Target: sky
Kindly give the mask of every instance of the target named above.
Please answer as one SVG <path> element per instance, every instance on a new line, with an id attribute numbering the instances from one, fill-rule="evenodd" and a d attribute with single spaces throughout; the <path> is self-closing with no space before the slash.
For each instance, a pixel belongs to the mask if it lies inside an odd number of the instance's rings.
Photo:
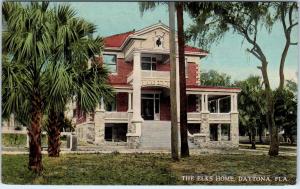
<path id="1" fill-rule="evenodd" d="M 134 29 L 138 30 L 161 21 L 168 26 L 168 9 L 167 5 L 161 5 L 153 10 L 148 11 L 141 15 L 138 4 L 137 2 L 72 2 L 71 5 L 76 11 L 78 16 L 83 18 L 97 25 L 97 35 L 104 36 L 102 37 L 129 31 Z M 216 70 L 219 72 L 225 73 L 231 76 L 232 80 L 242 80 L 251 75 L 257 75 L 261 76 L 261 72 L 257 68 L 261 63 L 252 55 L 246 52 L 248 45 L 246 41 L 237 34 L 227 33 L 223 39 L 219 43 L 212 46 L 209 50 L 210 54 L 205 58 L 201 60 L 201 71 Z M 280 24 L 276 24 L 273 28 L 272 32 L 270 34 L 262 30 L 258 37 L 258 40 L 262 47 L 269 61 L 268 67 L 269 79 L 273 88 L 277 87 L 279 83 L 279 73 L 278 75 L 280 57 L 284 46 L 285 40 L 282 28 Z M 285 71 L 285 75 L 286 79 L 291 79 L 297 82 L 298 60 L 298 51 L 297 46 L 291 46 L 286 60 Z M 184 14 L 184 27 L 186 28 L 193 23 L 192 19 L 186 14 Z M 294 28 L 296 29 L 292 34 L 292 38 L 294 41 L 298 41 L 298 28 Z M 189 44 L 197 47 L 197 43 L 189 42 Z"/>

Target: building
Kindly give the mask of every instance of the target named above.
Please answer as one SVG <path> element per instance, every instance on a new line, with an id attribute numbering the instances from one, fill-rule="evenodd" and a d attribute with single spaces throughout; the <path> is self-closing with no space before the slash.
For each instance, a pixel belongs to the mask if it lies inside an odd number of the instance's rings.
<path id="1" fill-rule="evenodd" d="M 76 132 L 80 140 L 84 140 L 92 142 L 99 145 L 104 144 L 128 145 L 129 148 L 158 147 L 170 147 L 170 75 L 169 52 L 169 28 L 160 22 L 143 29 L 110 36 L 104 38 L 105 46 L 104 51 L 102 55 L 104 64 L 108 67 L 111 72 L 109 79 L 116 93 L 114 102 L 107 104 L 101 103 L 93 114 L 83 114 L 78 111 L 76 113 Z M 238 148 L 238 123 L 237 96 L 240 90 L 236 88 L 215 87 L 201 86 L 200 79 L 201 58 L 207 56 L 208 52 L 198 48 L 186 46 L 185 49 L 186 82 L 187 86 L 186 90 L 188 98 L 188 127 L 190 142 L 197 147 L 202 148 Z M 177 105 L 179 108 L 179 87 L 177 87 Z M 179 86 L 179 81 L 177 76 L 177 86 Z"/>

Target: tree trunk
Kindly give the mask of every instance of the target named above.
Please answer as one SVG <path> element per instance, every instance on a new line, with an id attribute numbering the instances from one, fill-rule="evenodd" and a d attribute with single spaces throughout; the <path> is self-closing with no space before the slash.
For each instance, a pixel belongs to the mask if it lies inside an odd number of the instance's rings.
<path id="1" fill-rule="evenodd" d="M 48 133 L 48 156 L 51 157 L 59 157 L 61 141 L 60 143 L 60 129 L 62 125 L 64 120 L 63 113 L 59 113 L 55 112 L 52 108 L 50 111 L 48 122 L 48 129 L 47 127 Z"/>
<path id="2" fill-rule="evenodd" d="M 262 66 L 261 69 L 264 82 L 265 86 L 267 112 L 266 110 L 266 119 L 269 131 L 270 138 L 270 142 L 269 155 L 272 156 L 277 156 L 279 152 L 279 146 L 278 129 L 275 124 L 274 113 L 274 99 L 270 85 L 267 72 L 267 62 L 262 62 Z"/>
<path id="3" fill-rule="evenodd" d="M 251 130 L 251 149 L 256 149 L 256 135 L 254 126 Z"/>
<path id="4" fill-rule="evenodd" d="M 252 134 L 251 130 L 252 129 L 248 129 L 248 133 L 249 143 L 252 144 L 252 135 L 251 132 Z"/>
<path id="5" fill-rule="evenodd" d="M 270 97 L 266 99 L 267 101 L 268 110 L 267 111 L 267 120 L 269 129 L 270 137 L 270 144 L 269 155 L 272 156 L 277 156 L 279 152 L 279 144 L 278 129 L 275 124 L 274 115 L 274 108 L 273 97 Z M 270 95 L 272 95 L 271 93 Z"/>
<path id="6" fill-rule="evenodd" d="M 187 102 L 186 87 L 186 83 L 185 62 L 185 56 L 184 51 L 185 47 L 183 21 L 183 4 L 182 2 L 178 2 L 176 7 L 177 11 L 177 27 L 178 33 L 179 63 L 179 71 L 180 91 L 180 127 L 181 147 L 181 157 L 188 157 L 189 155 L 188 137 L 187 134 Z"/>
<path id="7" fill-rule="evenodd" d="M 169 9 L 169 19 L 170 35 L 169 39 L 170 49 L 170 64 L 171 68 L 170 75 L 170 91 L 171 111 L 171 155 L 173 160 L 177 161 L 179 160 L 178 149 L 178 123 L 177 118 L 178 120 L 177 113 L 177 109 L 176 88 L 176 55 L 175 34 L 175 4 L 174 2 L 170 2 L 168 3 Z"/>
<path id="8" fill-rule="evenodd" d="M 30 127 L 28 128 L 29 142 L 29 162 L 28 166 L 29 170 L 30 170 L 36 173 L 40 173 L 43 169 L 42 160 L 42 155 L 41 150 L 42 152 L 41 145 L 41 125 L 42 117 L 41 102 L 40 97 L 36 95 L 32 99 L 32 107 L 31 114 Z"/>
<path id="9" fill-rule="evenodd" d="M 262 136 L 263 130 L 263 128 L 261 124 L 260 123 L 259 130 L 259 140 L 260 144 L 263 144 Z"/>

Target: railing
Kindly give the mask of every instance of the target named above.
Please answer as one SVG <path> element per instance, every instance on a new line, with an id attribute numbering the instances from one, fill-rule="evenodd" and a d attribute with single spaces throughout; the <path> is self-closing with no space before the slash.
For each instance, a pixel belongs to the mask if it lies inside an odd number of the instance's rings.
<path id="1" fill-rule="evenodd" d="M 231 117 L 230 118 L 230 113 L 210 113 L 209 116 L 209 120 L 212 121 L 230 121 Z"/>
<path id="2" fill-rule="evenodd" d="M 168 87 L 169 86 L 170 78 L 170 72 L 168 71 L 155 71 L 141 70 L 141 79 L 142 85 L 160 85 Z M 131 72 L 127 77 L 127 82 L 129 83 L 134 79 L 133 76 L 133 72 Z"/>
<path id="3" fill-rule="evenodd" d="M 105 112 L 105 121 L 108 122 L 127 122 L 128 120 L 128 113 L 126 112 Z"/>
<path id="4" fill-rule="evenodd" d="M 143 70 L 141 74 L 142 74 L 142 78 L 159 78 L 168 79 L 169 81 L 170 76 L 170 72 L 166 71 L 149 71 Z"/>
<path id="5" fill-rule="evenodd" d="M 156 86 L 167 87 L 167 89 L 170 85 L 170 72 L 166 71 L 147 71 L 143 70 L 141 74 L 142 74 L 142 81 L 141 82 L 142 86 Z"/>
<path id="6" fill-rule="evenodd" d="M 187 116 L 188 121 L 200 121 L 201 119 L 201 113 L 199 112 L 189 112 L 188 111 Z"/>

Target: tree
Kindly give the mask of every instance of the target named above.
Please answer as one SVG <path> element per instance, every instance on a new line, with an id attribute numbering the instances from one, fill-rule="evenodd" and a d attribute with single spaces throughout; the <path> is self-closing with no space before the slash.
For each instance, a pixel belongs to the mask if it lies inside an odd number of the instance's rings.
<path id="1" fill-rule="evenodd" d="M 179 67 L 179 82 L 180 92 L 179 96 L 180 100 L 180 126 L 181 148 L 181 157 L 188 157 L 189 155 L 188 137 L 187 132 L 187 104 L 186 85 L 186 81 L 185 60 L 185 41 L 184 26 L 183 13 L 184 7 L 184 3 L 182 2 L 177 2 L 176 6 L 177 18 L 178 41 L 178 45 Z"/>
<path id="2" fill-rule="evenodd" d="M 69 91 L 65 93 L 66 102 L 69 102 L 73 100 L 77 101 L 81 108 L 85 112 L 92 112 L 99 101 L 99 95 L 105 96 L 105 100 L 112 96 L 112 89 L 108 84 L 107 86 L 108 73 L 96 59 L 95 56 L 101 53 L 103 46 L 102 38 L 98 37 L 94 39 L 90 37 L 96 30 L 96 26 L 82 19 L 75 17 L 75 11 L 68 5 L 60 5 L 54 9 L 54 20 L 53 28 L 54 42 L 51 49 L 54 56 L 54 62 L 60 61 L 67 66 L 72 67 L 72 69 L 68 69 L 70 77 L 71 75 L 73 84 Z M 63 109 L 56 110 L 52 107 L 49 108 L 49 115 L 47 133 L 48 131 L 48 155 L 52 157 L 58 157 L 60 150 L 60 130 L 64 123 L 64 111 L 66 104 L 61 104 Z M 92 64 L 89 69 L 88 60 L 92 59 Z"/>
<path id="3" fill-rule="evenodd" d="M 49 32 L 51 30 L 48 24 L 49 15 L 47 11 L 48 7 L 47 3 L 37 4 L 39 3 L 32 3 L 24 7 L 19 3 L 9 3 L 5 2 L 2 7 L 5 21 L 7 21 L 7 31 L 3 32 L 3 52 L 7 52 L 11 60 L 3 64 L 3 74 L 2 78 L 3 84 L 3 114 L 5 114 L 18 111 L 25 99 L 30 101 L 28 109 L 30 119 L 29 120 L 30 124 L 28 128 L 29 142 L 29 169 L 40 174 L 43 168 L 42 164 L 41 143 L 41 124 L 42 116 L 44 111 L 46 94 L 45 86 L 50 88 L 55 86 L 47 86 L 47 82 L 44 75 L 47 65 L 46 58 L 50 51 L 49 45 L 51 45 L 52 41 Z M 62 66 L 60 71 L 65 71 Z"/>
<path id="4" fill-rule="evenodd" d="M 177 2 L 175 6 L 176 6 L 177 19 L 178 41 L 178 45 L 179 67 L 179 79 L 180 95 L 179 93 L 180 99 L 180 121 L 181 153 L 181 157 L 188 157 L 189 155 L 188 139 L 187 130 L 187 106 L 186 85 L 185 63 L 185 39 L 183 13 L 185 7 L 185 3 L 181 2 Z M 140 4 L 139 2 L 141 14 L 147 10 L 150 10 L 155 8 L 157 6 L 158 2 L 141 2 Z"/>
<path id="5" fill-rule="evenodd" d="M 179 159 L 178 154 L 178 129 L 177 116 L 177 112 L 176 85 L 176 55 L 175 34 L 175 7 L 174 2 L 169 2 L 169 17 L 170 35 L 169 39 L 170 47 L 170 65 L 171 69 L 170 74 L 170 86 L 171 116 L 171 151 L 172 159 L 177 161 Z"/>
<path id="6" fill-rule="evenodd" d="M 285 58 L 288 52 L 289 46 L 297 43 L 292 43 L 290 39 L 293 28 L 298 24 L 295 20 L 295 13 L 297 10 L 297 3 L 295 2 L 244 2 L 217 3 L 209 9 L 203 10 L 195 1 L 194 6 L 190 11 L 196 23 L 189 28 L 189 35 L 193 40 L 198 41 L 200 45 L 204 45 L 209 46 L 213 43 L 218 41 L 223 37 L 226 32 L 232 31 L 243 37 L 251 47 L 247 51 L 260 61 L 261 65 L 257 68 L 261 71 L 264 83 L 264 87 L 266 98 L 266 120 L 270 134 L 270 144 L 269 155 L 274 156 L 278 155 L 279 147 L 278 132 L 278 128 L 275 123 L 274 116 L 274 97 L 270 85 L 268 73 L 268 66 L 269 62 L 257 38 L 258 35 L 262 27 L 271 32 L 272 27 L 276 22 L 280 22 L 282 25 L 285 33 L 286 43 L 281 56 L 279 72 L 280 77 L 280 81 L 278 89 L 281 90 L 284 82 L 283 70 L 285 62 Z M 271 14 L 274 9 L 276 13 L 276 15 Z"/>
<path id="7" fill-rule="evenodd" d="M 207 72 L 202 72 L 200 77 L 201 81 L 201 85 L 210 86 L 223 86 L 228 87 L 232 85 L 231 82 L 231 76 L 228 75 L 224 73 L 218 73 L 218 72 L 214 70 L 210 70 Z"/>
<path id="8" fill-rule="evenodd" d="M 257 76 L 251 76 L 246 79 L 247 80 L 240 81 L 235 83 L 235 85 L 241 89 L 241 93 L 239 95 L 238 99 L 239 115 L 241 126 L 247 128 L 252 149 L 256 149 L 256 137 L 255 139 L 257 129 L 263 125 L 259 124 L 260 120 L 264 114 L 265 110 L 264 104 L 262 98 L 264 92 L 263 91 L 262 85 L 261 78 Z"/>
<path id="9" fill-rule="evenodd" d="M 95 63 L 88 69 L 86 65 L 82 65 L 78 62 L 78 68 L 66 64 L 58 58 L 60 54 L 53 52 L 54 41 L 58 39 L 53 35 L 55 28 L 51 23 L 55 21 L 52 10 L 49 9 L 47 2 L 26 4 L 6 2 L 2 6 L 4 18 L 7 23 L 7 30 L 3 32 L 3 53 L 7 58 L 3 63 L 2 88 L 3 105 L 2 110 L 2 115 L 6 116 L 12 113 L 23 118 L 28 118 L 23 121 L 28 124 L 29 146 L 29 161 L 28 168 L 36 173 L 40 173 L 43 170 L 41 148 L 41 129 L 42 117 L 52 109 L 56 112 L 63 110 L 71 92 L 78 91 L 77 96 L 78 102 L 89 111 L 95 108 L 96 104 L 99 100 L 99 91 L 103 91 L 103 84 L 99 88 L 97 83 L 105 78 L 100 77 L 105 70 L 103 67 Z M 77 46 L 78 52 L 82 48 Z M 76 72 L 81 68 L 82 72 Z M 77 57 L 75 53 L 74 57 Z M 82 53 L 77 54 L 82 55 Z"/>
<path id="10" fill-rule="evenodd" d="M 290 140 L 288 140 L 292 145 L 294 142 L 294 137 L 297 133 L 297 100 L 296 96 L 291 89 L 286 86 L 279 94 L 278 91 L 275 91 L 275 112 L 274 110 L 275 121 L 276 125 L 282 130 L 284 131 L 284 135 L 283 136 L 288 139 Z"/>

